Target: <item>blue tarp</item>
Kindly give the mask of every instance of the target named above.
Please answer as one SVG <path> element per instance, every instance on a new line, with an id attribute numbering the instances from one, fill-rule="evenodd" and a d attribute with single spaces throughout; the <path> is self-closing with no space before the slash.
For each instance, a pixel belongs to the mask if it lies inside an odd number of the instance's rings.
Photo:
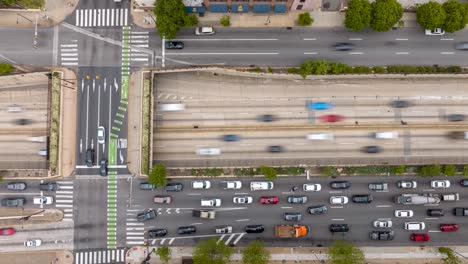
<path id="1" fill-rule="evenodd" d="M 263 4 L 259 5 L 253 5 L 253 7 L 252 11 L 255 13 L 269 13 L 271 9 L 269 4 Z"/>
<path id="2" fill-rule="evenodd" d="M 199 7 L 185 7 L 185 11 L 188 13 L 204 13 L 206 12 L 206 8 L 202 6 L 197 6 Z"/>
<path id="3" fill-rule="evenodd" d="M 244 12 L 242 13 L 249 12 L 249 4 L 232 4 L 231 7 L 231 12 L 233 13 L 237 13 Z"/>
<path id="4" fill-rule="evenodd" d="M 210 7 L 210 12 L 217 13 L 227 13 L 228 11 L 228 5 L 226 4 L 211 4 Z"/>
<path id="5" fill-rule="evenodd" d="M 286 13 L 286 5 L 284 4 L 275 4 L 274 7 L 274 12 L 277 13 Z"/>

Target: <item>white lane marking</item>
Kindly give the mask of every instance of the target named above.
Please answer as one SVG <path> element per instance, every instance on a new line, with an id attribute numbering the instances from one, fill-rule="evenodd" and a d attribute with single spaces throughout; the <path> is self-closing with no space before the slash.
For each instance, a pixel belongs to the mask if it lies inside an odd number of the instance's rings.
<path id="1" fill-rule="evenodd" d="M 351 145 L 356 143 L 348 142 L 341 142 L 338 144 L 347 145 Z"/>
<path id="2" fill-rule="evenodd" d="M 452 41 L 455 39 L 451 38 L 443 38 L 440 40 L 445 41 Z"/>
<path id="3" fill-rule="evenodd" d="M 73 200 L 56 200 L 56 203 L 73 203 Z"/>
<path id="4" fill-rule="evenodd" d="M 375 191 L 378 192 L 388 192 L 388 190 L 377 190 L 379 191 Z"/>
<path id="5" fill-rule="evenodd" d="M 304 52 L 304 55 L 315 55 L 319 53 L 316 52 Z"/>
<path id="6" fill-rule="evenodd" d="M 424 206 L 438 206 L 441 204 L 424 204 Z"/>
<path id="7" fill-rule="evenodd" d="M 70 204 L 56 204 L 56 207 L 59 208 L 71 208 L 74 206 Z"/>
<path id="8" fill-rule="evenodd" d="M 342 193 L 342 191 L 329 191 L 329 193 Z"/>
<path id="9" fill-rule="evenodd" d="M 409 39 L 405 38 L 397 38 L 394 40 L 401 41 L 406 41 Z"/>
<path id="10" fill-rule="evenodd" d="M 72 62 L 68 63 L 62 62 L 61 65 L 74 66 L 78 65 L 78 63 L 76 62 Z"/>
<path id="11" fill-rule="evenodd" d="M 140 240 L 144 239 L 144 236 L 140 237 L 132 236 L 126 236 L 126 239 L 129 240 Z"/>
<path id="12" fill-rule="evenodd" d="M 230 241 L 235 235 L 230 235 L 230 237 L 226 240 L 225 245 L 228 245 Z"/>
<path id="13" fill-rule="evenodd" d="M 143 245 L 144 243 L 144 241 L 127 241 L 126 244 L 133 245 Z"/>
<path id="14" fill-rule="evenodd" d="M 191 195 L 196 196 L 197 195 L 201 195 L 201 193 L 189 193 L 186 195 Z"/>
<path id="15" fill-rule="evenodd" d="M 333 221 L 344 221 L 346 219 L 330 219 Z"/>
<path id="16" fill-rule="evenodd" d="M 193 223 L 190 225 L 202 225 L 204 223 Z"/>
<path id="17" fill-rule="evenodd" d="M 438 233 L 442 231 L 438 230 L 430 230 L 427 232 L 434 233 Z"/>
<path id="18" fill-rule="evenodd" d="M 235 221 L 238 221 L 236 222 L 248 221 L 251 219 L 239 219 Z"/>
<path id="19" fill-rule="evenodd" d="M 307 41 L 310 40 L 316 40 L 316 38 L 304 38 L 303 40 Z"/>
<path id="20" fill-rule="evenodd" d="M 395 52 L 396 55 L 407 55 L 410 53 L 408 52 Z"/>
<path id="21" fill-rule="evenodd" d="M 281 209 L 291 209 L 293 207 L 281 207 Z"/>
<path id="22" fill-rule="evenodd" d="M 179 41 L 276 41 L 279 40 L 275 38 L 265 39 L 229 39 L 205 39 L 201 38 L 199 39 L 174 39 L 174 41 L 178 40 Z"/>
<path id="23" fill-rule="evenodd" d="M 235 193 L 235 195 L 247 195 L 249 193 Z"/>
<path id="24" fill-rule="evenodd" d="M 73 194 L 73 191 L 56 191 L 57 194 Z"/>
<path id="25" fill-rule="evenodd" d="M 60 186 L 60 189 L 73 189 L 73 186 Z"/>
<path id="26" fill-rule="evenodd" d="M 126 225 L 129 226 L 140 226 L 145 224 L 140 222 L 134 223 L 128 223 L 127 221 Z"/>
<path id="27" fill-rule="evenodd" d="M 280 53 L 166 53 L 166 55 L 277 55 Z"/>
<path id="28" fill-rule="evenodd" d="M 218 240 L 217 242 L 219 243 L 222 239 L 223 241 L 223 238 L 227 235 L 223 234 Z"/>
<path id="29" fill-rule="evenodd" d="M 383 208 L 392 207 L 392 205 L 378 205 L 375 207 Z"/>
<path id="30" fill-rule="evenodd" d="M 431 217 L 427 217 L 424 219 L 429 220 L 437 220 L 440 218 Z"/>
<path id="31" fill-rule="evenodd" d="M 424 192 L 431 191 L 435 191 L 435 189 L 423 189 Z"/>
<path id="32" fill-rule="evenodd" d="M 365 53 L 361 52 L 350 52 L 347 54 L 354 55 L 361 55 Z"/>
<path id="33" fill-rule="evenodd" d="M 342 209 L 344 207 L 342 206 L 331 206 L 330 208 L 338 209 Z"/>
<path id="34" fill-rule="evenodd" d="M 144 230 L 144 227 L 127 227 L 126 229 L 127 231 L 131 231 Z"/>
<path id="35" fill-rule="evenodd" d="M 358 41 L 362 40 L 362 38 L 349 38 L 350 41 Z"/>
<path id="36" fill-rule="evenodd" d="M 453 52 L 442 52 L 439 54 L 446 55 L 452 55 L 455 53 Z"/>

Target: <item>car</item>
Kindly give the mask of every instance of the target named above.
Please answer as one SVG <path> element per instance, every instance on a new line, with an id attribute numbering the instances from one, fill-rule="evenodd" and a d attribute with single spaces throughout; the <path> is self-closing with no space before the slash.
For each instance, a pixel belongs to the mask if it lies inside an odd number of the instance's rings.
<path id="1" fill-rule="evenodd" d="M 198 35 L 211 35 L 215 33 L 214 29 L 211 27 L 197 27 L 195 30 L 195 34 Z"/>
<path id="2" fill-rule="evenodd" d="M 94 154 L 94 149 L 88 148 L 86 151 L 85 156 L 85 160 L 87 168 L 88 167 L 93 167 L 94 165 L 94 159 L 95 161 Z"/>
<path id="3" fill-rule="evenodd" d="M 178 227 L 177 232 L 177 233 L 181 235 L 184 234 L 191 234 L 196 233 L 196 227 L 194 226 L 180 226 L 182 227 Z"/>
<path id="4" fill-rule="evenodd" d="M 221 149 L 217 148 L 200 148 L 202 149 L 197 149 L 196 152 L 197 155 L 220 155 L 221 153 Z"/>
<path id="5" fill-rule="evenodd" d="M 333 196 L 331 197 L 330 198 L 330 204 L 337 205 L 343 205 L 348 203 L 349 201 L 348 197 L 344 196 Z"/>
<path id="6" fill-rule="evenodd" d="M 414 213 L 412 210 L 395 210 L 394 212 L 394 216 L 400 218 L 409 218 L 413 217 Z"/>
<path id="7" fill-rule="evenodd" d="M 307 134 L 306 137 L 307 140 L 332 140 L 334 139 L 334 135 L 331 133 L 310 133 L 312 134 Z"/>
<path id="8" fill-rule="evenodd" d="M 245 232 L 248 233 L 263 233 L 264 231 L 264 226 L 262 225 L 249 225 L 245 226 Z"/>
<path id="9" fill-rule="evenodd" d="M 435 216 L 439 217 L 444 216 L 444 212 L 443 209 L 427 209 L 426 212 L 427 215 L 430 216 Z"/>
<path id="10" fill-rule="evenodd" d="M 303 191 L 321 191 L 322 187 L 321 184 L 315 183 L 311 183 L 309 184 L 303 184 Z"/>
<path id="11" fill-rule="evenodd" d="M 265 114 L 267 115 L 262 115 L 258 117 L 258 121 L 263 122 L 274 122 L 276 119 L 277 118 L 273 115 Z"/>
<path id="12" fill-rule="evenodd" d="M 447 133 L 447 137 L 451 139 L 457 140 L 461 140 L 468 139 L 468 132 L 466 131 L 451 131 Z"/>
<path id="13" fill-rule="evenodd" d="M 468 42 L 463 42 L 455 44 L 455 49 L 460 50 L 468 50 Z"/>
<path id="14" fill-rule="evenodd" d="M 21 197 L 16 197 L 18 198 L 6 198 L 1 200 L 1 205 L 5 207 L 22 207 L 26 203 L 26 199 Z"/>
<path id="15" fill-rule="evenodd" d="M 395 100 L 390 103 L 390 106 L 394 108 L 404 108 L 412 106 L 410 105 L 412 104 L 408 101 L 402 100 Z"/>
<path id="16" fill-rule="evenodd" d="M 446 117 L 448 121 L 454 122 L 458 122 L 466 120 L 465 119 L 465 115 L 461 114 L 450 114 L 452 115 L 447 115 L 447 117 Z"/>
<path id="17" fill-rule="evenodd" d="M 259 200 L 260 204 L 277 204 L 279 200 L 277 196 L 261 196 Z"/>
<path id="18" fill-rule="evenodd" d="M 284 148 L 282 146 L 278 146 L 274 145 L 276 146 L 269 146 L 267 147 L 267 151 L 273 153 L 279 153 L 284 151 Z"/>
<path id="19" fill-rule="evenodd" d="M 48 154 L 48 153 L 47 149 L 41 149 L 43 150 L 39 150 L 37 153 L 38 155 L 43 156 L 47 156 Z"/>
<path id="20" fill-rule="evenodd" d="M 167 185 L 166 183 L 165 189 L 166 191 L 171 192 L 178 192 L 183 190 L 183 184 L 181 183 L 168 183 Z"/>
<path id="21" fill-rule="evenodd" d="M 371 203 L 373 200 L 373 196 L 369 194 L 364 194 L 366 195 L 353 195 L 352 197 L 352 201 L 355 203 Z"/>
<path id="22" fill-rule="evenodd" d="M 219 198 L 214 198 L 210 199 L 201 199 L 201 206 L 207 207 L 205 206 L 212 207 L 220 207 L 222 202 L 223 201 Z"/>
<path id="23" fill-rule="evenodd" d="M 350 226 L 347 224 L 330 224 L 329 227 L 330 232 L 334 233 L 337 232 L 348 232 L 350 230 Z"/>
<path id="24" fill-rule="evenodd" d="M 459 182 L 462 187 L 468 187 L 468 179 L 461 179 L 463 180 L 459 180 L 461 181 Z"/>
<path id="25" fill-rule="evenodd" d="M 219 185 L 219 188 L 227 190 L 232 189 L 241 189 L 242 187 L 242 182 L 240 181 L 220 181 L 218 185 Z"/>
<path id="26" fill-rule="evenodd" d="M 107 159 L 101 159 L 100 164 L 100 169 L 99 169 L 101 177 L 102 176 L 107 176 L 108 172 L 108 163 Z"/>
<path id="27" fill-rule="evenodd" d="M 155 210 L 149 209 L 151 210 L 148 210 L 141 212 L 137 214 L 137 220 L 141 222 L 146 221 L 153 219 L 155 219 L 157 215 Z"/>
<path id="28" fill-rule="evenodd" d="M 311 110 L 327 110 L 331 108 L 332 108 L 332 104 L 325 102 L 309 102 L 307 105 L 308 109 Z"/>
<path id="29" fill-rule="evenodd" d="M 307 208 L 308 213 L 312 215 L 324 214 L 327 213 L 328 209 L 327 206 L 323 205 L 319 205 L 315 206 L 311 206 Z"/>
<path id="30" fill-rule="evenodd" d="M 308 199 L 307 198 L 306 196 L 287 196 L 289 197 L 287 199 L 288 203 L 295 204 L 302 204 L 306 203 Z"/>
<path id="31" fill-rule="evenodd" d="M 233 203 L 238 204 L 251 204 L 253 201 L 253 197 L 251 196 L 235 196 L 233 199 Z"/>
<path id="32" fill-rule="evenodd" d="M 373 226 L 376 228 L 391 228 L 393 224 L 391 219 L 378 219 L 373 222 Z"/>
<path id="33" fill-rule="evenodd" d="M 388 189 L 388 184 L 383 182 L 380 182 L 376 183 L 371 183 L 368 185 L 368 189 L 370 190 L 377 191 L 387 191 Z"/>
<path id="34" fill-rule="evenodd" d="M 334 46 L 335 50 L 338 51 L 348 51 L 353 49 L 354 48 L 354 44 L 350 43 L 336 43 Z"/>
<path id="35" fill-rule="evenodd" d="M 168 232 L 167 229 L 152 229 L 147 231 L 148 237 L 152 238 L 157 237 L 161 237 L 166 236 Z"/>
<path id="36" fill-rule="evenodd" d="M 172 197 L 170 196 L 166 196 L 156 195 L 155 197 L 154 195 L 153 201 L 154 203 L 163 204 L 170 204 L 172 201 Z"/>
<path id="37" fill-rule="evenodd" d="M 349 181 L 334 181 L 330 182 L 330 188 L 335 189 L 349 189 L 351 186 L 351 182 Z"/>
<path id="38" fill-rule="evenodd" d="M 13 228 L 1 228 L 0 231 L 0 235 L 4 235 L 7 236 L 12 235 L 16 233 L 16 230 Z"/>
<path id="39" fill-rule="evenodd" d="M 232 231 L 233 227 L 231 226 L 225 225 L 221 225 L 223 226 L 217 226 L 215 229 L 216 234 L 228 234 L 232 233 Z"/>
<path id="40" fill-rule="evenodd" d="M 452 211 L 453 215 L 458 216 L 468 216 L 468 208 L 464 207 L 454 207 Z"/>
<path id="41" fill-rule="evenodd" d="M 285 212 L 283 215 L 284 220 L 289 221 L 301 221 L 302 219 L 302 215 L 301 213 L 293 212 Z"/>
<path id="42" fill-rule="evenodd" d="M 242 138 L 238 135 L 232 134 L 226 134 L 228 135 L 223 135 L 221 138 L 221 140 L 228 142 L 233 142 L 238 141 Z"/>
<path id="43" fill-rule="evenodd" d="M 415 231 L 420 230 L 424 230 L 425 228 L 426 227 L 424 222 L 406 222 L 404 223 L 404 227 L 406 230 Z"/>
<path id="44" fill-rule="evenodd" d="M 361 151 L 365 153 L 379 153 L 383 151 L 383 148 L 379 146 L 366 146 L 362 148 Z"/>
<path id="45" fill-rule="evenodd" d="M 450 186 L 451 185 L 449 180 L 435 180 L 431 181 L 431 187 L 434 188 L 449 188 Z"/>
<path id="46" fill-rule="evenodd" d="M 410 239 L 413 241 L 421 242 L 422 241 L 429 241 L 430 239 L 429 235 L 427 234 L 421 234 L 413 233 L 410 235 Z"/>
<path id="47" fill-rule="evenodd" d="M 24 182 L 11 182 L 7 184 L 7 189 L 10 190 L 21 191 L 26 190 L 27 186 L 28 185 Z"/>
<path id="48" fill-rule="evenodd" d="M 196 181 L 192 181 L 191 183 L 192 189 L 210 189 L 211 187 L 211 182 L 207 180 L 200 180 Z"/>
<path id="49" fill-rule="evenodd" d="M 29 141 L 34 142 L 36 142 L 43 143 L 47 141 L 47 136 L 34 136 L 36 137 L 31 137 L 30 136 Z"/>
<path id="50" fill-rule="evenodd" d="M 13 105 L 9 105 L 7 109 L 7 112 L 12 113 L 18 113 L 23 111 L 22 107 L 21 106 L 16 104 L 11 104 Z"/>
<path id="51" fill-rule="evenodd" d="M 43 182 L 45 183 L 40 183 L 39 185 L 39 189 L 42 191 L 56 191 L 58 188 L 59 187 L 57 183 L 55 182 Z"/>
<path id="52" fill-rule="evenodd" d="M 24 126 L 24 125 L 28 125 L 32 124 L 32 120 L 30 119 L 20 118 L 22 119 L 16 119 L 14 122 L 14 124 Z"/>
<path id="53" fill-rule="evenodd" d="M 44 205 L 49 205 L 53 203 L 53 197 L 49 196 L 40 196 L 38 197 L 34 197 L 33 200 L 33 204 Z"/>
<path id="54" fill-rule="evenodd" d="M 24 246 L 29 247 L 38 247 L 42 245 L 42 240 L 38 239 L 29 239 L 24 242 Z"/>
<path id="55" fill-rule="evenodd" d="M 152 184 L 148 182 L 141 182 L 139 185 L 139 189 L 142 190 L 152 190 L 156 189 L 156 185 L 154 184 Z"/>
<path id="56" fill-rule="evenodd" d="M 371 239 L 372 240 L 393 240 L 394 238 L 394 231 L 374 231 L 370 232 L 369 236 Z"/>
<path id="57" fill-rule="evenodd" d="M 250 183 L 250 187 L 251 191 L 260 191 L 273 190 L 274 186 L 274 183 L 271 181 L 253 181 L 251 182 Z"/>
<path id="58" fill-rule="evenodd" d="M 432 30 L 430 29 L 425 29 L 425 35 L 436 35 L 438 36 L 446 34 L 444 33 L 446 32 L 442 29 L 440 28 L 436 28 Z"/>
<path id="59" fill-rule="evenodd" d="M 400 188 L 407 189 L 412 189 L 417 188 L 417 182 L 415 181 L 406 181 L 402 180 L 397 182 L 397 186 Z"/>
<path id="60" fill-rule="evenodd" d="M 105 142 L 105 128 L 103 126 L 99 126 L 97 130 L 97 140 L 99 144 L 104 144 Z"/>
<path id="61" fill-rule="evenodd" d="M 456 224 L 440 224 L 439 227 L 442 232 L 454 232 L 458 230 L 459 230 L 459 226 Z"/>
<path id="62" fill-rule="evenodd" d="M 158 104 L 158 109 L 163 112 L 170 112 L 183 111 L 186 109 L 185 104 L 177 103 L 172 103 L 174 104 L 168 103 L 170 104 Z"/>
<path id="63" fill-rule="evenodd" d="M 183 49 L 184 47 L 184 43 L 181 41 L 165 41 L 165 48 L 168 49 Z"/>
<path id="64" fill-rule="evenodd" d="M 328 122 L 332 123 L 341 121 L 345 118 L 343 116 L 339 115 L 332 114 L 330 115 L 323 115 L 319 117 L 319 120 L 323 122 Z"/>
<path id="65" fill-rule="evenodd" d="M 398 132 L 374 132 L 376 133 L 371 133 L 372 137 L 376 139 L 391 139 L 398 138 Z"/>

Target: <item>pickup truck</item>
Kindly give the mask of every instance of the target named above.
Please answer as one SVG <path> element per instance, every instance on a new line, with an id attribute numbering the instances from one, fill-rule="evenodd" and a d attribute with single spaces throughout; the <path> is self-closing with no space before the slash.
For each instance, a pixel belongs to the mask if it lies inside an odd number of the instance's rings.
<path id="1" fill-rule="evenodd" d="M 439 204 L 441 200 L 440 195 L 436 194 L 403 194 L 401 195 L 395 196 L 394 201 L 394 202 L 398 204 L 413 205 L 435 204 Z"/>
<path id="2" fill-rule="evenodd" d="M 309 231 L 309 227 L 305 225 L 276 225 L 275 228 L 275 233 L 276 237 L 283 238 L 297 238 L 302 237 L 307 235 Z"/>
<path id="3" fill-rule="evenodd" d="M 459 199 L 459 194 L 457 193 L 448 193 L 446 194 L 441 194 L 442 201 L 458 201 Z"/>
<path id="4" fill-rule="evenodd" d="M 222 189 L 241 189 L 242 185 L 242 182 L 240 181 L 223 181 L 219 182 L 219 187 Z"/>
<path id="5" fill-rule="evenodd" d="M 205 219 L 215 219 L 216 213 L 215 211 L 209 210 L 193 210 L 192 215 L 193 217 L 197 217 Z"/>

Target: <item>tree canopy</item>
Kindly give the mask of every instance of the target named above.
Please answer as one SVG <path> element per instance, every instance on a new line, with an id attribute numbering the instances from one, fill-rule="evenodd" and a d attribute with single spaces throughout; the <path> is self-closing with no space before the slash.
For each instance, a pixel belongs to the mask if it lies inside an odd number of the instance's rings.
<path id="1" fill-rule="evenodd" d="M 403 14 L 403 9 L 400 3 L 395 0 L 377 0 L 371 4 L 372 10 L 372 15 L 370 25 L 374 31 L 383 32 L 389 31 L 392 27 L 394 25 L 400 20 Z"/>
<path id="2" fill-rule="evenodd" d="M 264 175 L 266 179 L 271 180 L 272 180 L 276 179 L 277 175 L 275 168 L 263 165 L 259 167 L 260 172 Z"/>
<path id="3" fill-rule="evenodd" d="M 451 33 L 462 29 L 465 27 L 467 20 L 466 22 L 467 10 L 468 12 L 466 4 L 463 4 L 459 3 L 455 0 L 450 0 L 442 4 L 443 9 L 445 10 L 446 16 L 445 23 L 444 23 L 442 28 L 446 31 Z"/>
<path id="4" fill-rule="evenodd" d="M 214 238 L 206 240 L 197 243 L 193 253 L 193 264 L 223 264 L 227 263 L 230 259 L 233 252 L 231 248 L 223 243 L 217 243 L 218 238 Z"/>
<path id="5" fill-rule="evenodd" d="M 168 263 L 171 257 L 171 249 L 167 247 L 164 246 L 162 247 L 157 248 L 156 253 L 159 257 L 162 263 Z"/>
<path id="6" fill-rule="evenodd" d="M 365 264 L 365 259 L 364 254 L 361 249 L 354 247 L 353 243 L 342 241 L 343 240 L 338 240 L 331 245 L 328 250 L 328 257 L 331 264 Z"/>
<path id="7" fill-rule="evenodd" d="M 351 29 L 355 31 L 359 31 L 368 26 L 369 26 L 371 19 L 371 5 L 368 0 L 351 0 L 348 5 L 348 9 L 346 13 L 345 20 L 345 28 Z"/>
<path id="8" fill-rule="evenodd" d="M 270 258 L 270 254 L 268 250 L 267 251 L 265 247 L 263 241 L 256 240 L 249 243 L 248 246 L 243 249 L 242 254 L 242 260 L 243 264 L 268 264 Z"/>
<path id="9" fill-rule="evenodd" d="M 444 9 L 443 9 L 441 3 L 431 1 L 426 3 L 419 6 L 416 11 L 416 17 L 418 22 L 423 28 L 433 30 L 443 26 L 446 18 L 446 14 Z"/>
<path id="10" fill-rule="evenodd" d="M 192 15 L 188 15 L 185 11 L 185 7 L 182 1 L 178 0 L 156 0 L 155 3 L 154 13 L 156 17 L 156 29 L 158 33 L 161 38 L 165 37 L 167 39 L 173 39 L 183 26 L 194 26 L 198 24 L 198 20 L 196 16 Z"/>

